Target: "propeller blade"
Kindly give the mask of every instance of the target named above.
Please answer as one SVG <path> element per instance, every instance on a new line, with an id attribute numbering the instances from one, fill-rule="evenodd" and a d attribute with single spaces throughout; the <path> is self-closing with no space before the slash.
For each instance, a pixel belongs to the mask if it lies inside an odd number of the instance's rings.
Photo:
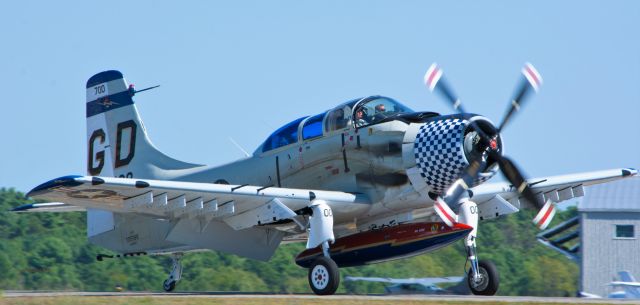
<path id="1" fill-rule="evenodd" d="M 502 156 L 496 153 L 492 153 L 492 155 L 498 162 L 500 169 L 504 175 L 523 197 L 528 201 L 536 206 L 539 211 L 533 221 L 540 229 L 546 228 L 554 216 L 556 211 L 555 204 L 550 200 L 544 203 L 543 204 L 532 190 L 521 172 L 509 158 Z"/>
<path id="2" fill-rule="evenodd" d="M 455 223 L 457 223 L 458 219 L 458 215 L 453 212 L 449 206 L 441 197 L 437 197 L 434 206 L 436 213 L 448 227 L 453 227 Z"/>
<path id="3" fill-rule="evenodd" d="M 473 183 L 479 172 L 482 167 L 483 162 L 474 159 L 469 166 L 465 170 L 462 176 L 452 184 L 446 192 L 444 198 L 438 197 L 434 206 L 435 210 L 438 215 L 449 227 L 453 227 L 454 223 L 458 221 L 458 215 L 452 211 L 451 207 L 458 203 L 459 199 L 473 186 Z"/>
<path id="4" fill-rule="evenodd" d="M 473 160 L 470 165 L 465 168 L 465 170 L 459 179 L 456 180 L 449 188 L 445 194 L 445 200 L 450 206 L 456 204 L 463 195 L 467 194 L 469 189 L 473 187 L 473 183 L 477 176 L 480 172 L 483 167 L 484 162 L 481 162 L 477 160 Z"/>
<path id="5" fill-rule="evenodd" d="M 424 77 L 424 82 L 431 92 L 437 91 L 441 93 L 452 106 L 456 110 L 462 113 L 465 112 L 460 101 L 457 97 L 453 92 L 450 87 L 446 81 L 443 77 L 443 72 L 437 63 L 433 63 L 427 71 Z"/>
<path id="6" fill-rule="evenodd" d="M 523 76 L 524 76 L 521 82 L 521 84 L 514 98 L 511 103 L 511 107 L 507 111 L 501 123 L 498 128 L 498 133 L 500 133 L 515 113 L 520 110 L 532 88 L 536 93 L 542 84 L 542 79 L 540 75 L 533 65 L 526 63 L 522 70 Z"/>
<path id="7" fill-rule="evenodd" d="M 555 215 L 556 213 L 556 206 L 551 200 L 547 200 L 542 209 L 541 208 L 535 217 L 534 216 L 533 222 L 539 229 L 544 230 L 549 224 Z"/>

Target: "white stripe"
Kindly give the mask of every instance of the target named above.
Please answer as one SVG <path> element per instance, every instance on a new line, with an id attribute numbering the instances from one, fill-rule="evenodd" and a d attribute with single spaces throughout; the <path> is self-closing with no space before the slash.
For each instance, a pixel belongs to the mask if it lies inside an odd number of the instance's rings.
<path id="1" fill-rule="evenodd" d="M 95 85 L 86 89 L 86 103 L 90 102 L 102 97 L 119 93 L 128 90 L 126 80 L 122 78 L 114 80 L 108 82 Z"/>
<path id="2" fill-rule="evenodd" d="M 539 222 L 546 213 L 548 209 L 549 209 L 551 205 L 551 201 L 547 201 L 544 206 L 540 210 L 534 219 L 534 223 L 538 224 Z"/>
<path id="3" fill-rule="evenodd" d="M 555 206 L 552 206 L 552 210 L 550 214 L 544 223 L 541 224 L 539 228 L 542 230 L 546 229 L 547 227 L 550 223 L 554 217 L 556 213 L 556 209 Z"/>
<path id="4" fill-rule="evenodd" d="M 543 81 L 543 79 L 540 74 L 534 66 L 530 63 L 526 63 L 525 66 L 527 66 L 529 69 L 535 76 L 538 80 L 538 84 L 541 85 L 542 85 Z"/>
<path id="5" fill-rule="evenodd" d="M 517 188 L 519 189 L 517 189 L 519 193 L 522 193 L 523 191 L 527 186 L 526 180 L 525 182 L 521 182 L 523 183 Z"/>
<path id="6" fill-rule="evenodd" d="M 441 213 L 444 213 L 440 210 L 441 206 L 439 204 L 435 209 L 436 213 L 439 217 L 447 226 L 452 227 L 453 225 L 446 217 L 446 216 Z"/>
<path id="7" fill-rule="evenodd" d="M 453 212 L 450 208 L 441 198 L 437 198 L 435 203 L 436 207 L 435 210 L 438 215 L 449 227 L 453 227 L 453 222 L 449 221 L 449 217 L 453 219 L 454 223 L 458 221 L 458 215 Z"/>
<path id="8" fill-rule="evenodd" d="M 440 79 L 441 78 L 443 73 L 441 69 L 440 70 L 436 63 L 433 63 L 427 71 L 424 77 L 424 81 L 425 85 L 429 88 L 430 91 L 433 91 L 437 83 Z M 429 79 L 432 74 L 432 73 L 436 73 L 430 83 Z"/>
<path id="9" fill-rule="evenodd" d="M 514 100 L 512 100 L 512 105 L 516 111 L 519 111 L 520 109 L 520 105 Z"/>
<path id="10" fill-rule="evenodd" d="M 542 79 L 540 75 L 536 69 L 530 63 L 526 63 L 522 70 L 522 72 L 525 77 L 534 89 L 537 91 L 539 90 L 539 87 L 542 83 Z"/>

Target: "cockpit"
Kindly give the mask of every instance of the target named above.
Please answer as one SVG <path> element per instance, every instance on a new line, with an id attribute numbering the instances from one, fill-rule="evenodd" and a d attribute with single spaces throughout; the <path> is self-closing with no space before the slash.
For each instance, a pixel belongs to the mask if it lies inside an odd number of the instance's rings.
<path id="1" fill-rule="evenodd" d="M 349 128 L 359 128 L 376 124 L 387 121 L 400 114 L 413 113 L 414 111 L 398 102 L 390 98 L 381 96 L 373 96 L 369 97 L 356 99 L 344 103 L 326 112 L 309 117 L 305 116 L 295 120 L 281 127 L 271 134 L 260 147 L 256 150 L 254 154 L 259 154 L 296 143 L 299 141 L 307 141 L 315 139 L 331 133 Z"/>
<path id="2" fill-rule="evenodd" d="M 354 113 L 354 123 L 356 128 L 378 123 L 388 118 L 394 117 L 399 114 L 407 113 L 411 113 L 414 111 L 392 99 L 384 97 L 377 97 L 375 98 L 363 100 L 357 104 Z"/>

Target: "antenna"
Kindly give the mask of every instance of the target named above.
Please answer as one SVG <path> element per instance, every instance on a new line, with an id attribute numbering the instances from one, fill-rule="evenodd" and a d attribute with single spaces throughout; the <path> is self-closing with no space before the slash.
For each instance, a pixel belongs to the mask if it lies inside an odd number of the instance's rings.
<path id="1" fill-rule="evenodd" d="M 228 139 L 243 153 L 246 157 L 250 157 L 251 155 L 238 144 L 233 138 L 229 136 Z"/>
<path id="2" fill-rule="evenodd" d="M 154 89 L 160 86 L 161 85 L 158 85 L 154 86 L 139 90 L 135 90 L 134 85 L 135 84 L 130 84 L 128 89 L 131 96 L 133 96 L 137 93 L 149 90 Z"/>

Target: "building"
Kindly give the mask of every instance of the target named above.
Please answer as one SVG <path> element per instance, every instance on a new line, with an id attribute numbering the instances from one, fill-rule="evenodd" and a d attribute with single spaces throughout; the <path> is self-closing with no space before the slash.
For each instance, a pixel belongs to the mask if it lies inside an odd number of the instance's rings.
<path id="1" fill-rule="evenodd" d="M 640 176 L 608 183 L 591 186 L 586 189 L 585 195 L 578 207 L 580 226 L 580 257 L 579 261 L 581 271 L 579 287 L 580 291 L 606 297 L 612 292 L 620 289 L 607 285 L 616 278 L 619 271 L 628 271 L 637 278 L 640 278 Z"/>

